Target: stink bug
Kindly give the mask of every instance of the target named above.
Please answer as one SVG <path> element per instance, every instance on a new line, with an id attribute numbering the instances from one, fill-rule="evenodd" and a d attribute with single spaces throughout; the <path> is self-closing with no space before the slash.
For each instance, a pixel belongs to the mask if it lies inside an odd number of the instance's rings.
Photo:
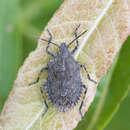
<path id="1" fill-rule="evenodd" d="M 40 87 L 40 91 L 46 107 L 46 111 L 42 114 L 44 115 L 48 110 L 48 106 L 43 93 L 43 89 L 44 87 L 49 100 L 53 106 L 57 108 L 60 112 L 65 112 L 67 111 L 78 103 L 84 88 L 84 95 L 79 108 L 79 112 L 82 118 L 83 116 L 81 110 L 84 102 L 85 96 L 87 92 L 87 87 L 82 83 L 80 73 L 80 68 L 83 68 L 86 72 L 89 80 L 95 83 L 97 82 L 92 79 L 91 79 L 89 74 L 85 66 L 77 62 L 72 56 L 78 48 L 79 45 L 78 38 L 88 31 L 85 31 L 78 36 L 77 33 L 77 31 L 80 26 L 80 25 L 74 30 L 75 39 L 71 41 L 67 46 L 66 43 L 61 43 L 61 45 L 60 46 L 52 42 L 52 36 L 49 30 L 47 30 L 48 33 L 50 37 L 49 40 L 41 39 L 42 40 L 48 42 L 48 44 L 46 48 L 46 52 L 53 57 L 49 62 L 48 61 L 47 67 L 42 68 L 38 76 L 36 81 L 30 84 L 29 85 L 29 86 L 35 84 L 39 82 L 40 77 L 44 70 L 48 70 L 48 74 L 46 82 Z M 53 53 L 49 51 L 49 48 L 51 44 L 52 44 L 58 47 L 59 49 L 58 53 L 56 54 Z M 76 47 L 71 51 L 68 50 L 68 48 L 75 40 L 76 42 Z"/>

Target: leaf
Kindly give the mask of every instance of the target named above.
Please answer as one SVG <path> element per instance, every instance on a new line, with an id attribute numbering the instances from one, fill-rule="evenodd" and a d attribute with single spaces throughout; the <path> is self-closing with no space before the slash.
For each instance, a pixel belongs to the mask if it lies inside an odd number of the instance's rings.
<path id="1" fill-rule="evenodd" d="M 129 43 L 130 39 L 130 37 L 129 37 L 123 46 L 120 52 L 116 57 L 116 58 L 113 63 L 110 70 L 109 71 L 103 78 L 99 84 L 98 88 L 97 89 L 97 94 L 93 103 L 90 108 L 90 109 L 85 117 L 84 121 L 80 123 L 76 129 L 76 130 L 85 129 L 86 127 L 86 130 L 97 129 L 95 130 L 102 129 L 100 130 L 104 129 L 118 110 L 120 105 L 122 101 L 126 96 L 128 92 L 130 83 L 129 78 L 130 80 L 130 70 L 129 65 L 130 65 L 128 57 L 130 57 L 130 53 L 129 51 L 130 47 Z M 86 125 L 86 121 L 87 123 L 89 125 Z"/>
<path id="2" fill-rule="evenodd" d="M 96 106 L 96 110 L 95 108 L 96 111 L 94 111 L 93 116 L 93 117 L 87 128 L 87 129 L 91 129 L 90 130 L 94 128 L 97 124 L 96 123 L 100 118 L 104 118 L 100 116 L 100 114 L 101 112 L 106 110 L 105 108 L 105 110 L 102 108 L 104 104 L 106 101 L 107 100 L 105 100 L 107 95 L 111 94 L 112 93 L 108 93 L 109 87 L 112 77 L 113 72 L 115 67 L 116 67 L 116 63 L 118 58 L 116 57 L 115 63 L 114 61 L 110 69 L 110 70 L 106 76 L 104 82 L 103 80 L 103 85 L 100 86 L 103 87 L 103 91 L 101 92 L 100 90 L 101 95 L 99 100 Z M 109 114 L 106 115 L 109 116 Z"/>
<path id="3" fill-rule="evenodd" d="M 100 115 L 101 119 L 100 117 L 99 119 L 96 126 L 97 126 L 97 129 L 102 129 L 107 125 L 119 108 L 120 105 L 124 98 L 127 96 L 129 88 L 130 88 L 130 66 L 129 68 L 130 63 L 128 59 L 129 56 L 130 58 L 130 50 L 129 52 L 130 47 L 129 43 L 130 39 L 130 36 L 127 41 L 125 43 L 122 49 L 121 50 L 119 57 L 119 59 L 116 66 L 117 66 L 114 71 L 110 85 L 108 93 L 110 93 L 112 94 L 106 97 L 108 99 L 103 107 L 102 111 Z M 128 71 L 125 71 L 126 70 Z"/>
<path id="4" fill-rule="evenodd" d="M 109 124 L 105 129 L 105 130 L 109 130 L 113 129 L 114 130 L 114 129 L 123 130 L 121 129 L 129 130 L 130 128 L 129 119 L 130 121 L 130 115 L 129 111 L 130 103 L 130 92 L 126 98 L 125 98 L 121 104 L 121 105 L 118 111 L 112 120 Z"/>
<path id="5" fill-rule="evenodd" d="M 76 1 L 72 0 L 65 0 L 58 11 L 55 14 L 48 24 L 46 28 L 49 28 L 53 35 L 53 42 L 59 43 L 64 42 L 69 43 L 74 37 L 73 32 L 76 27 L 80 24 L 79 34 L 87 29 L 88 33 L 80 38 L 80 44 L 79 48 L 74 57 L 81 63 L 86 65 L 89 72 L 92 78 L 99 81 L 102 77 L 107 71 L 114 58 L 116 54 L 119 50 L 123 42 L 130 33 L 129 17 L 129 9 L 127 5 L 129 1 L 123 0 L 116 1 L 112 0 L 107 1 L 87 0 L 80 0 Z M 65 129 L 70 130 L 76 127 L 81 118 L 78 110 L 80 103 L 68 112 L 64 113 L 59 112 L 49 103 L 49 110 L 43 118 L 41 115 L 44 110 L 45 110 L 44 105 L 42 105 L 43 100 L 42 100 L 39 88 L 45 81 L 47 74 L 44 74 L 41 78 L 40 82 L 36 85 L 29 87 L 28 84 L 35 80 L 41 68 L 45 66 L 51 57 L 47 55 L 45 50 L 47 43 L 39 40 L 39 43 L 37 49 L 29 55 L 24 64 L 20 69 L 16 80 L 13 88 L 7 101 L 4 106 L 4 107 L 0 121 L 1 125 L 5 129 L 47 129 L 51 130 L 56 129 Z M 82 79 L 88 88 L 88 91 L 82 111 L 85 113 L 93 100 L 96 92 L 96 85 L 87 80 L 86 73 L 82 72 Z M 48 35 L 46 31 L 41 34 L 41 38 L 49 39 Z M 50 51 L 57 51 L 53 46 Z"/>
<path id="6" fill-rule="evenodd" d="M 28 3 L 28 1 L 24 0 L 26 1 L 22 1 L 22 16 L 20 16 L 20 21 L 22 22 L 18 24 L 21 24 L 19 25 L 25 37 L 23 37 L 23 52 L 24 58 L 27 57 L 30 51 L 34 50 L 34 48 L 36 48 L 37 43 L 37 39 L 34 39 L 34 36 L 38 35 L 39 37 L 40 33 L 38 32 L 41 32 L 49 20 L 52 16 L 53 14 L 59 6 L 60 4 L 63 0 L 52 0 L 54 1 L 48 0 L 44 0 L 32 1 Z M 42 4 L 45 3 L 47 4 Z"/>
<path id="7" fill-rule="evenodd" d="M 18 0 L 9 1 L 7 0 L 1 0 L 0 9 L 0 61 L 0 88 L 0 113 L 1 111 L 1 107 L 2 107 L 4 102 L 7 97 L 12 85 L 14 80 L 16 77 L 16 73 L 21 63 L 22 57 L 21 52 L 22 54 L 21 39 L 21 35 L 18 29 L 16 24 L 18 21 L 18 13 L 20 12 L 19 7 Z"/>

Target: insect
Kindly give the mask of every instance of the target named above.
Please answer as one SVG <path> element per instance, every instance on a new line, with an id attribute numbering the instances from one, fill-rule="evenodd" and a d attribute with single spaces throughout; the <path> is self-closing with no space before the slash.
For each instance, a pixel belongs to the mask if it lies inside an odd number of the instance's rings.
<path id="1" fill-rule="evenodd" d="M 77 35 L 77 31 L 80 26 L 79 24 L 75 31 L 74 30 L 75 39 L 71 41 L 67 46 L 66 43 L 61 43 L 61 45 L 60 46 L 52 42 L 52 35 L 48 29 L 47 30 L 48 33 L 50 37 L 49 40 L 41 39 L 42 40 L 48 42 L 48 44 L 46 48 L 46 52 L 53 57 L 49 62 L 48 61 L 47 67 L 42 68 L 38 76 L 36 81 L 30 84 L 28 86 L 38 83 L 41 75 L 45 70 L 48 71 L 48 74 L 46 82 L 40 87 L 40 91 L 46 107 L 46 109 L 43 115 L 48 111 L 48 105 L 44 96 L 43 89 L 44 87 L 45 89 L 45 90 L 49 100 L 53 106 L 57 108 L 60 112 L 65 112 L 67 111 L 77 104 L 80 99 L 82 93 L 84 88 L 84 95 L 79 108 L 79 112 L 82 118 L 83 116 L 81 111 L 84 103 L 85 96 L 87 92 L 87 87 L 82 83 L 80 73 L 80 68 L 83 68 L 86 72 L 89 80 L 95 83 L 98 83 L 92 79 L 91 78 L 85 66 L 79 63 L 73 58 L 73 54 L 75 53 L 78 48 L 79 44 L 78 38 L 82 36 L 83 34 L 87 32 L 87 30 L 83 32 L 79 35 Z M 59 50 L 57 54 L 53 54 L 55 53 L 49 51 L 49 48 L 51 44 L 52 44 L 59 48 Z M 71 51 L 68 49 L 71 44 L 76 41 L 76 45 L 74 49 Z"/>

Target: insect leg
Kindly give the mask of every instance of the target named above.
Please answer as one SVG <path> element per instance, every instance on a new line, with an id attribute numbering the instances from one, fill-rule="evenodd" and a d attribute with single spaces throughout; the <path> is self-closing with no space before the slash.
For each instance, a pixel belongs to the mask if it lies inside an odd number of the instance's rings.
<path id="1" fill-rule="evenodd" d="M 45 67 L 41 69 L 39 75 L 38 73 L 38 77 L 37 77 L 36 81 L 33 82 L 28 85 L 30 86 L 39 82 L 40 77 L 44 70 L 48 70 L 48 67 Z"/>
<path id="2" fill-rule="evenodd" d="M 96 84 L 98 83 L 92 79 L 91 78 L 85 66 L 84 65 L 80 65 L 80 67 L 84 69 L 86 72 L 89 80 L 95 83 Z"/>
<path id="3" fill-rule="evenodd" d="M 48 43 L 47 47 L 46 48 L 46 52 L 50 55 L 54 57 L 55 55 L 51 52 L 48 50 L 50 46 L 52 39 L 52 35 L 48 29 L 47 30 L 47 31 L 50 37 Z"/>
<path id="4" fill-rule="evenodd" d="M 85 85 L 81 85 L 81 87 L 83 87 L 85 89 L 83 99 L 79 108 L 79 111 L 82 118 L 83 116 L 81 110 L 84 103 L 84 101 L 87 91 L 87 89 Z"/>
<path id="5" fill-rule="evenodd" d="M 77 36 L 78 36 L 77 33 L 78 28 L 79 30 L 80 25 L 80 23 L 76 29 L 75 29 L 74 33 L 76 41 L 76 47 L 72 50 L 71 54 L 74 54 L 75 52 L 78 48 L 79 44 Z"/>
<path id="6" fill-rule="evenodd" d="M 43 99 L 44 101 L 45 107 L 46 105 L 46 110 L 45 111 L 42 115 L 43 117 L 48 110 L 48 106 L 44 96 L 43 90 L 41 89 L 45 88 L 46 84 L 44 84 L 44 85 L 40 87 L 40 91 Z"/>

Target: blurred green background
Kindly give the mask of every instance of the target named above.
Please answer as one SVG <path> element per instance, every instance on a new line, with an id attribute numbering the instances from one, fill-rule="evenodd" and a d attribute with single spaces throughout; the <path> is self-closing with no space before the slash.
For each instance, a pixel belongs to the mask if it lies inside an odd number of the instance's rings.
<path id="1" fill-rule="evenodd" d="M 1 0 L 0 3 L 0 113 L 4 103 L 7 98 L 17 74 L 18 69 L 23 63 L 24 59 L 28 56 L 29 52 L 35 49 L 37 45 L 37 39 L 34 38 L 34 36 L 39 36 L 41 31 L 42 31 L 47 23 L 54 13 L 58 8 L 63 1 L 64 0 L 9 0 Z M 130 84 L 130 36 L 123 46 L 120 52 L 116 57 L 114 62 L 109 71 L 102 79 L 98 87 L 96 97 L 89 110 L 86 114 L 84 118 L 79 124 L 75 130 L 95 130 L 99 129 L 112 130 L 130 130 L 130 111 L 129 113 L 130 107 L 130 94 L 129 90 Z"/>

